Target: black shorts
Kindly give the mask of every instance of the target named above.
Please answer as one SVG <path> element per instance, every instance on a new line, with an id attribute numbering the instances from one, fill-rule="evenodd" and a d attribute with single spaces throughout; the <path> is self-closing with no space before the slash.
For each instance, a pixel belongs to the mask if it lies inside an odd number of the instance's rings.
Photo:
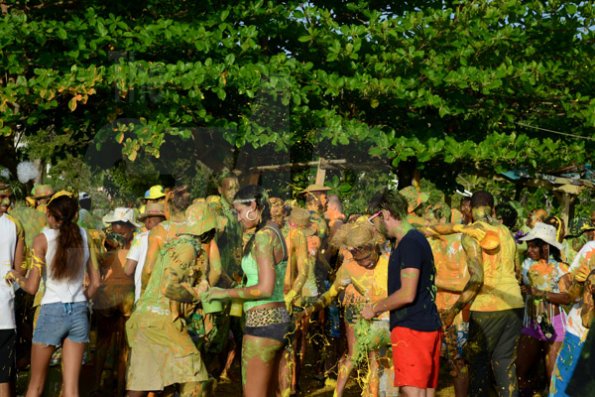
<path id="1" fill-rule="evenodd" d="M 0 330 L 0 383 L 6 383 L 14 380 L 16 373 L 16 331 L 12 328 L 7 330 Z"/>
<path id="2" fill-rule="evenodd" d="M 259 337 L 273 339 L 283 343 L 286 345 L 289 344 L 291 334 L 293 333 L 294 329 L 293 323 L 282 323 L 278 324 L 274 324 L 265 326 L 255 327 L 244 327 L 244 335 L 254 336 Z"/>

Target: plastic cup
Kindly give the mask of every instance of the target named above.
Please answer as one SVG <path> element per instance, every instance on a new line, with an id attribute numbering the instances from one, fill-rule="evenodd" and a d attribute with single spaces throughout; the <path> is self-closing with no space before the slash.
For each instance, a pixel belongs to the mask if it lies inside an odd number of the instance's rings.
<path id="1" fill-rule="evenodd" d="M 241 317 L 243 312 L 243 302 L 234 300 L 231 304 L 230 311 L 230 316 L 239 317 Z"/>
<path id="2" fill-rule="evenodd" d="M 210 300 L 203 299 L 202 302 L 202 306 L 204 313 L 208 314 L 221 312 L 223 311 L 223 307 L 220 300 Z"/>

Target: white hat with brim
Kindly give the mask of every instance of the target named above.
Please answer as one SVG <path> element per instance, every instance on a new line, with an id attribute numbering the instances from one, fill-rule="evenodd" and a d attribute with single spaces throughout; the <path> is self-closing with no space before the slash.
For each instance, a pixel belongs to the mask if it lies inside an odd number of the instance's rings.
<path id="1" fill-rule="evenodd" d="M 117 222 L 128 223 L 136 227 L 142 226 L 136 222 L 135 218 L 134 209 L 130 208 L 119 207 L 114 209 L 114 211 L 109 213 L 102 219 L 104 223 L 108 224 Z"/>
<path id="2" fill-rule="evenodd" d="M 532 230 L 531 229 L 527 235 L 519 239 L 521 241 L 529 241 L 539 239 L 550 245 L 555 247 L 560 250 L 563 250 L 563 245 L 557 241 L 556 236 L 556 229 L 554 226 L 540 222 L 537 222 Z"/>

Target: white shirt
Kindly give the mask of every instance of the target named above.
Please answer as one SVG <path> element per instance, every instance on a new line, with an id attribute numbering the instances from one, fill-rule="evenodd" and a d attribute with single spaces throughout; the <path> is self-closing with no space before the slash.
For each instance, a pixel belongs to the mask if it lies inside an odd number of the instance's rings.
<path id="1" fill-rule="evenodd" d="M 57 280 L 52 277 L 52 264 L 57 248 L 57 239 L 59 235 L 59 230 L 45 227 L 42 231 L 47 240 L 47 251 L 45 257 L 46 268 L 43 274 L 43 279 L 45 283 L 45 292 L 40 304 L 63 303 L 69 303 L 84 302 L 87 300 L 84 292 L 83 282 L 86 265 L 89 259 L 89 247 L 87 239 L 87 233 L 83 228 L 79 227 L 82 238 L 83 250 L 83 257 L 79 272 L 76 276 L 71 279 L 67 279 Z"/>
<path id="2" fill-rule="evenodd" d="M 580 340 L 584 342 L 588 333 L 588 329 L 584 327 L 582 323 L 581 312 L 583 301 L 582 296 L 581 299 L 574 304 L 567 316 L 567 327 L 566 331 L 580 338 Z M 588 241 L 581 249 L 578 253 L 569 269 L 571 273 L 578 269 L 583 264 L 588 263 L 589 259 L 595 256 L 595 241 Z"/>
<path id="3" fill-rule="evenodd" d="M 5 282 L 5 275 L 13 269 L 17 243 L 19 235 L 19 231 L 17 224 L 13 218 L 6 214 L 0 215 L 0 329 L 5 330 L 16 329 L 15 315 L 14 310 L 14 299 L 15 295 L 14 290 L 16 283 L 12 287 Z"/>
<path id="4" fill-rule="evenodd" d="M 141 293 L 141 284 L 142 274 L 145 262 L 148 249 L 148 242 L 149 230 L 138 234 L 135 236 L 131 244 L 131 246 L 126 259 L 133 260 L 137 262 L 134 275 L 135 289 L 135 303 L 139 300 Z"/>

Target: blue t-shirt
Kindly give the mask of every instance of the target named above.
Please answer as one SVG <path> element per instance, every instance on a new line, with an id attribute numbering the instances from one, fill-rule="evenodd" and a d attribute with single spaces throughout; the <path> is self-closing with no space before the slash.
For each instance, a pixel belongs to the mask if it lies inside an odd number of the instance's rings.
<path id="1" fill-rule="evenodd" d="M 434 331 L 440 329 L 441 323 L 435 303 L 436 290 L 435 283 L 435 267 L 432 253 L 429 243 L 421 232 L 413 229 L 406 234 L 391 253 L 388 270 L 388 294 L 390 295 L 401 288 L 401 270 L 407 268 L 415 268 L 421 270 L 415 300 L 410 304 L 390 312 L 390 329 L 398 326 L 420 331 Z"/>

